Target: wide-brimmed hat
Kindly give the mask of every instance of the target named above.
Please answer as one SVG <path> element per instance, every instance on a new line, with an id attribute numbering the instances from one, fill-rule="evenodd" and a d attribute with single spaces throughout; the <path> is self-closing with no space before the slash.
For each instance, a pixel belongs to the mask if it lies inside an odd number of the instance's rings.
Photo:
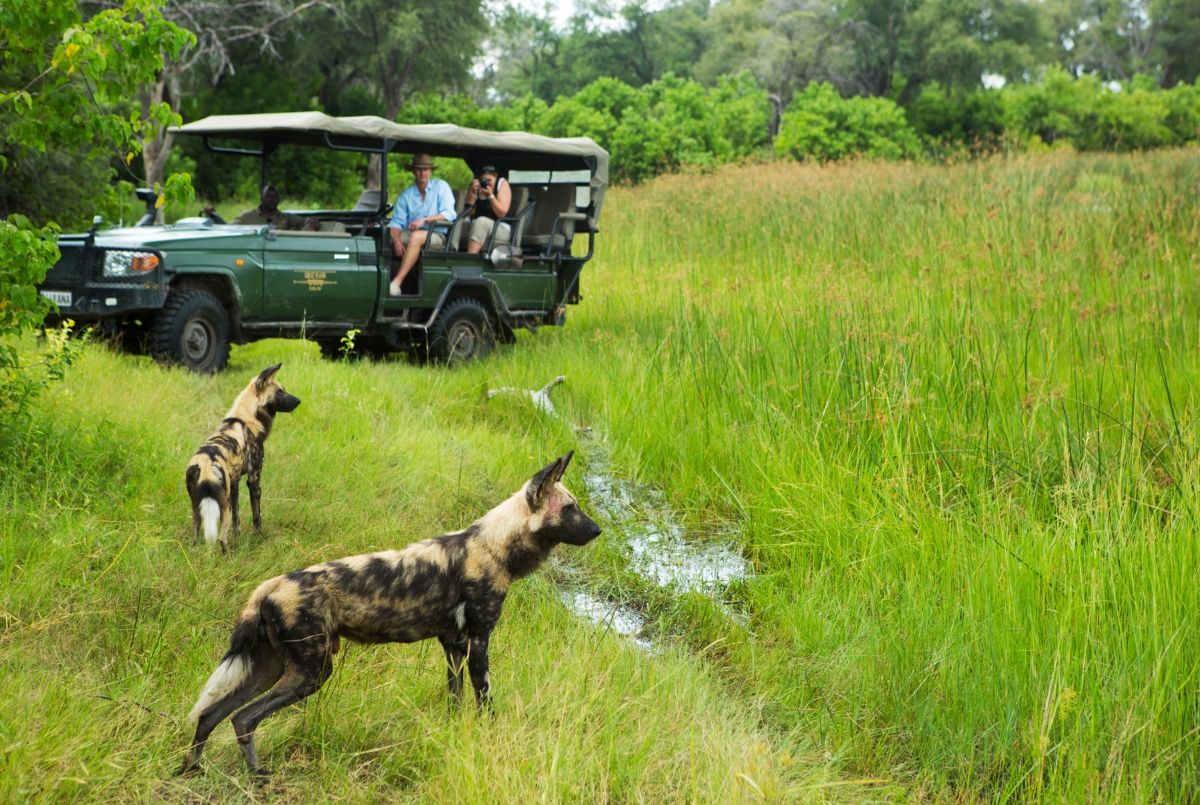
<path id="1" fill-rule="evenodd" d="M 416 168 L 428 168 L 432 170 L 437 167 L 432 161 L 431 155 L 426 154 L 414 154 L 410 163 L 404 168 L 411 171 Z"/>

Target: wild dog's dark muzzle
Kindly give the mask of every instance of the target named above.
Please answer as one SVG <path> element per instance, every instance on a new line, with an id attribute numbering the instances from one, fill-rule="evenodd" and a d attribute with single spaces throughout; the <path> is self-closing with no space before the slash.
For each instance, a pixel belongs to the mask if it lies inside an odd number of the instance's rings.
<path id="1" fill-rule="evenodd" d="M 292 412 L 298 407 L 301 402 L 299 398 L 282 391 L 275 395 L 275 406 L 277 411 L 285 413 Z"/>
<path id="2" fill-rule="evenodd" d="M 580 546 L 588 544 L 602 533 L 602 529 L 596 522 L 586 515 L 580 513 L 580 521 L 574 525 L 571 543 Z"/>

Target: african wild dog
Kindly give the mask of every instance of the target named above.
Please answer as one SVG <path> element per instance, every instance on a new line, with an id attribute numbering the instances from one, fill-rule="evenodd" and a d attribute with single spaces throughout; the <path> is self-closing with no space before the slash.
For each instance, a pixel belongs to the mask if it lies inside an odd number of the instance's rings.
<path id="1" fill-rule="evenodd" d="M 465 665 L 479 704 L 489 701 L 488 643 L 511 583 L 532 573 L 558 543 L 585 545 L 601 533 L 600 527 L 581 510 L 575 498 L 560 482 L 573 451 L 544 467 L 518 492 L 463 530 L 411 544 L 405 549 L 355 556 L 314 566 L 268 580 L 255 590 L 234 628 L 230 648 L 207 683 L 189 717 L 199 722 L 182 773 L 196 769 L 206 740 L 218 724 L 229 715 L 250 772 L 263 775 L 254 746 L 254 731 L 264 718 L 315 693 L 329 677 L 342 638 L 361 643 L 414 642 L 437 636 L 445 653 L 450 694 L 460 698 Z"/>
<path id="2" fill-rule="evenodd" d="M 205 541 L 211 544 L 219 539 L 224 550 L 228 551 L 228 533 L 231 527 L 236 534 L 240 529 L 238 500 L 240 479 L 246 475 L 251 502 L 254 530 L 261 530 L 260 485 L 265 440 L 270 433 L 276 412 L 292 412 L 301 403 L 298 398 L 286 392 L 274 378 L 282 364 L 277 364 L 261 372 L 237 398 L 216 432 L 196 451 L 187 468 L 186 485 L 191 501 L 194 535 L 197 540 L 203 523 Z"/>

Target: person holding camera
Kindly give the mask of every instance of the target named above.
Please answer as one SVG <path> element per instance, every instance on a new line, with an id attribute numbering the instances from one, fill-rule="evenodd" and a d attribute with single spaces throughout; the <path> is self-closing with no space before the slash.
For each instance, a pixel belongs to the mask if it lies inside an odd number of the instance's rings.
<path id="1" fill-rule="evenodd" d="M 498 171 L 494 166 L 488 165 L 480 169 L 478 178 L 471 183 L 465 198 L 466 205 L 472 208 L 473 219 L 469 231 L 467 252 L 471 254 L 479 253 L 488 241 L 500 218 L 505 217 L 509 211 L 512 199 L 511 188 L 506 180 L 498 176 Z M 509 243 L 512 234 L 508 223 L 501 223 L 496 233 L 495 244 Z"/>

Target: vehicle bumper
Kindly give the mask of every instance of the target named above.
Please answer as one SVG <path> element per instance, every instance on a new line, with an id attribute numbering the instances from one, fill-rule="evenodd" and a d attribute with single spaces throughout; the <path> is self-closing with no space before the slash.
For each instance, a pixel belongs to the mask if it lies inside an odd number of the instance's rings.
<path id="1" fill-rule="evenodd" d="M 56 285 L 44 284 L 37 286 L 40 293 L 52 299 L 63 300 L 62 294 L 69 294 L 70 304 L 58 302 L 59 318 L 72 318 L 78 321 L 88 321 L 105 319 L 137 311 L 161 309 L 165 302 L 167 293 L 165 289 L 147 287 L 110 284 L 104 283 L 64 288 Z"/>

